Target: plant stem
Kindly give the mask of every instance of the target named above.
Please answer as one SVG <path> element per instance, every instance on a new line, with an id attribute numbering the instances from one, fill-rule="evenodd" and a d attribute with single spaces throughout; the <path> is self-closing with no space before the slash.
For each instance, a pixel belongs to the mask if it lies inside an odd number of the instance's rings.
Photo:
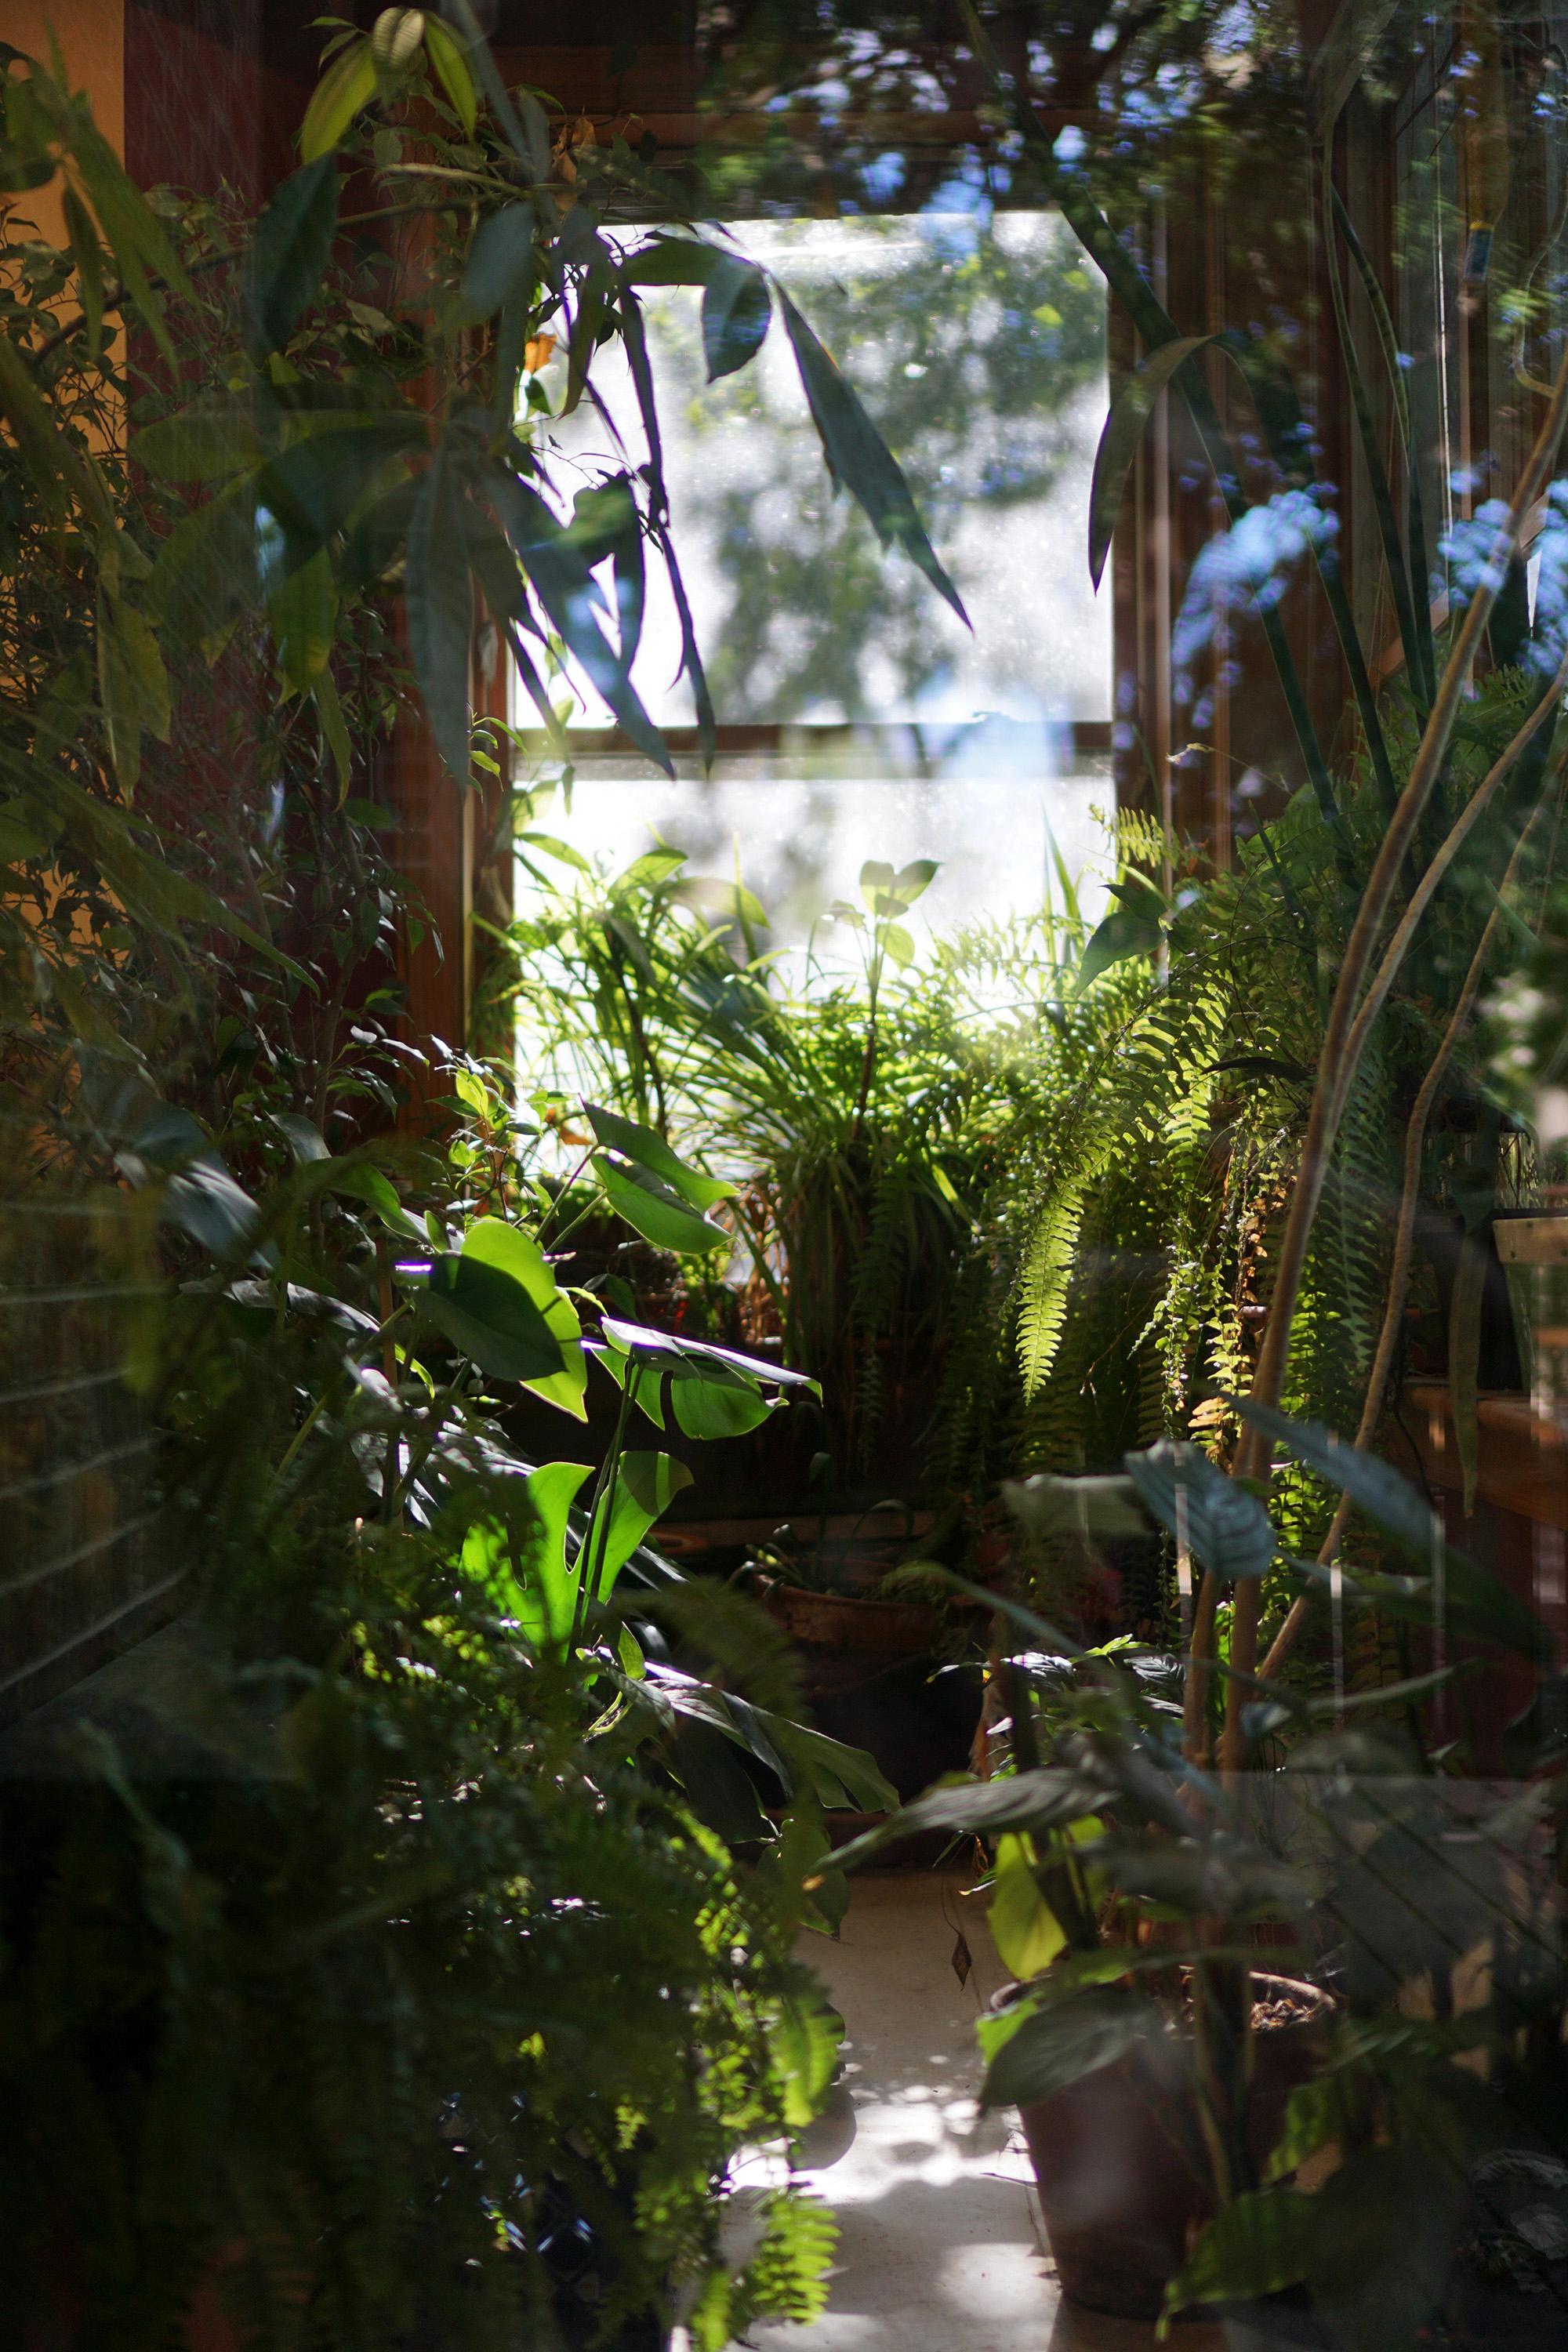
<path id="1" fill-rule="evenodd" d="M 1488 952 L 1502 917 L 1500 904 L 1489 919 L 1437 1052 L 1417 1095 L 1406 1132 L 1402 1196 L 1385 1310 L 1354 1446 L 1356 1453 L 1367 1451 L 1382 1418 L 1387 1381 L 1394 1359 L 1408 1289 L 1419 1189 L 1421 1158 L 1428 1118 L 1458 1039 L 1479 992 Z M 1313 1597 L 1310 1591 L 1298 1596 L 1276 1636 L 1259 1671 L 1263 1681 L 1274 1680 L 1295 1643 Z M 1342 1493 L 1332 1521 L 1318 1554 L 1318 1565 L 1328 1566 L 1336 1552 L 1352 1504 L 1349 1493 Z M 1500 898 L 1513 878 L 1532 829 L 1545 808 L 1542 802 L 1525 826 L 1500 887 Z"/>
<path id="2" fill-rule="evenodd" d="M 1310 1237 L 1340 1118 L 1365 1038 L 1355 1020 L 1357 999 L 1409 845 L 1442 767 L 1481 636 L 1539 488 L 1554 461 L 1568 405 L 1568 358 L 1563 354 L 1549 411 L 1521 478 L 1507 519 L 1497 530 L 1446 668 L 1405 790 L 1384 836 L 1352 930 L 1331 1006 L 1268 1318 L 1250 1391 L 1255 1402 L 1276 1406 L 1281 1391 Z M 1233 1603 L 1231 1663 L 1247 1675 L 1255 1672 L 1261 1579 L 1239 1581 Z M 1228 1779 L 1239 1770 L 1245 1748 L 1241 1720 L 1244 1683 L 1229 1685 L 1221 1764 Z M 1267 1470 L 1269 1447 L 1248 1428 L 1238 1443 L 1232 1475 L 1239 1478 Z"/>

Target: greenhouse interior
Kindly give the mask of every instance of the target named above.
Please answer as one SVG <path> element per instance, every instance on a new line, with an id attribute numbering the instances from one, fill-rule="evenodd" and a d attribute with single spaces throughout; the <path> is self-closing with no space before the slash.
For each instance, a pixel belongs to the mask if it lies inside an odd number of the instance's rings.
<path id="1" fill-rule="evenodd" d="M 1568 2352 L 1568 15 L 1482 0 L 2 0 L 0 111 L 0 2218 L 6 2344 L 43 2352 Z"/>

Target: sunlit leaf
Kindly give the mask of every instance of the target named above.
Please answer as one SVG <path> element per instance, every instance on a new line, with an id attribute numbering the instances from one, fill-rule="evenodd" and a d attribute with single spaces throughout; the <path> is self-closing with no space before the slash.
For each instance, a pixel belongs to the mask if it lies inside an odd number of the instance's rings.
<path id="1" fill-rule="evenodd" d="M 600 1143 L 646 1169 L 667 1183 L 679 1196 L 700 1212 L 734 1195 L 735 1186 L 721 1180 L 709 1177 L 688 1166 L 654 1130 L 586 1100 L 582 1107 Z"/>
<path id="2" fill-rule="evenodd" d="M 469 1230 L 462 1249 L 465 1259 L 495 1267 L 518 1283 L 539 1310 L 561 1350 L 563 1363 L 560 1370 L 524 1381 L 538 1395 L 578 1419 L 585 1420 L 586 1361 L 581 1343 L 581 1325 L 573 1301 L 559 1289 L 554 1274 L 532 1236 L 500 1217 L 479 1219 Z"/>
<path id="3" fill-rule="evenodd" d="M 851 386 L 781 287 L 778 298 L 809 405 L 834 482 L 842 482 L 865 509 L 884 546 L 901 546 L 967 626 L 968 618 L 956 590 L 931 547 L 906 479 Z"/>
<path id="4" fill-rule="evenodd" d="M 467 138 L 472 139 L 476 129 L 478 110 L 477 94 L 466 51 L 449 29 L 433 11 L 426 11 L 424 38 L 431 64 L 450 101 Z"/>
<path id="5" fill-rule="evenodd" d="M 377 86 L 377 68 L 369 36 L 350 43 L 334 58 L 311 96 L 300 133 L 300 149 L 303 163 L 310 164 L 335 150 L 354 119 L 374 100 Z"/>

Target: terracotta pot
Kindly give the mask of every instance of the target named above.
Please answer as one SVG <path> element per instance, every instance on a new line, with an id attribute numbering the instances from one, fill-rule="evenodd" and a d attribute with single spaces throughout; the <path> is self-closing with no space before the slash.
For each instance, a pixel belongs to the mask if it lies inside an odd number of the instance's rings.
<path id="1" fill-rule="evenodd" d="M 1166 2283 L 1183 2265 L 1198 2229 L 1214 2212 L 1185 2046 L 1173 2036 L 1149 2044 L 1084 2078 L 1048 2101 L 1020 2111 L 1038 2186 L 1042 2211 L 1063 2294 L 1074 2304 L 1126 2317 L 1149 2319 L 1160 2314 Z M 1285 1987 L 1318 2010 L 1313 2021 L 1257 2029 L 1247 2139 L 1255 2159 L 1261 2162 L 1278 2139 L 1289 2091 L 1312 2075 L 1322 2053 L 1322 2025 L 1331 2003 L 1313 1987 L 1255 1971 L 1252 1981 L 1258 1997 Z"/>
<path id="2" fill-rule="evenodd" d="M 936 1609 L 921 1603 L 823 1594 L 759 1576 L 753 1587 L 765 1608 L 794 1639 L 826 1649 L 921 1654 L 934 1650 L 942 1632 L 942 1619 Z"/>

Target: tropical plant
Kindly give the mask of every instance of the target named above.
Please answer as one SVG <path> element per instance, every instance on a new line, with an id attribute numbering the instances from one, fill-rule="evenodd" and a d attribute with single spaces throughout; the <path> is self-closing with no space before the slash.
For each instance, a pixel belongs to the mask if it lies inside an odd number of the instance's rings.
<path id="1" fill-rule="evenodd" d="M 45 2332 L 153 2344 L 210 2290 L 269 2341 L 385 2342 L 390 2330 L 510 2342 L 524 2310 L 580 2315 L 571 2242 L 598 2234 L 601 2332 L 687 2296 L 695 2337 L 717 2347 L 755 2311 L 814 2312 L 827 2227 L 792 2190 L 770 2206 L 761 2249 L 734 2273 L 719 2259 L 717 2192 L 737 2145 L 798 2130 L 826 2082 L 834 2032 L 790 1948 L 799 1921 L 839 1915 L 821 1808 L 889 1801 L 872 1765 L 800 1727 L 779 1646 L 754 1611 L 682 1584 L 642 1543 L 685 1473 L 626 1442 L 632 1412 L 710 1438 L 748 1426 L 812 1383 L 779 1365 L 641 1328 L 561 1289 L 505 1069 L 456 1054 L 447 1135 L 397 1144 L 384 1131 L 408 1089 L 391 948 L 422 919 L 390 856 L 367 759 L 405 696 L 388 595 L 403 593 L 415 678 L 450 768 L 470 775 L 468 678 L 476 581 L 530 679 L 574 661 L 656 750 L 630 683 L 646 537 L 671 564 L 657 462 L 552 512 L 542 428 L 512 415 L 530 345 L 569 319 L 569 402 L 606 327 L 637 343 L 637 267 L 700 282 L 720 356 L 740 365 L 766 331 L 767 285 L 718 246 L 665 236 L 613 260 L 588 200 L 557 205 L 537 105 L 504 92 L 485 48 L 409 10 L 339 40 L 302 131 L 304 161 L 256 222 L 136 191 L 58 70 L 6 52 L 4 173 L 13 190 L 61 184 L 70 251 L 11 238 L 0 342 L 8 688 L 0 715 L 8 1228 L 80 1221 L 79 1263 L 121 1320 L 122 1381 L 154 1471 L 140 1503 L 184 1580 L 185 1696 L 153 1733 L 29 1751 L 58 1788 L 6 1850 L 4 2062 L 16 2118 L 7 2213 L 17 2301 Z M 635 1212 L 706 1254 L 717 1187 L 645 1124 L 599 1109 L 592 1213 Z M 833 459 L 882 530 L 944 584 L 896 467 L 796 310 L 784 318 Z M 620 1391 L 616 1440 L 602 1465 L 519 1461 L 500 1437 L 496 1397 L 525 1385 L 579 1423 L 593 1361 Z M 339 142 L 385 178 L 369 218 L 340 215 Z M 738 1876 L 720 1833 L 764 1844 L 756 1874 Z M 618 642 L 598 625 L 599 565 L 618 588 Z M 397 236 L 427 230 L 416 303 Z"/>

